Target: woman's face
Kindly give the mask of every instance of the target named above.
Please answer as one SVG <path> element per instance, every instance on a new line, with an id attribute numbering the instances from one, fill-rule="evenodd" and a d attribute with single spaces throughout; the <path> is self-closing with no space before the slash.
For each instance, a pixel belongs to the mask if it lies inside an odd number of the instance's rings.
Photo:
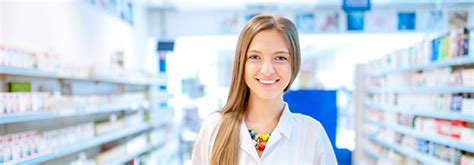
<path id="1" fill-rule="evenodd" d="M 281 33 L 276 30 L 266 30 L 258 33 L 254 37 L 250 45 L 246 55 L 245 72 L 245 81 L 250 90 L 250 94 L 261 99 L 275 99 L 273 98 L 281 97 L 285 88 L 289 83 L 291 76 L 291 70 L 289 49 L 286 44 L 286 41 Z"/>

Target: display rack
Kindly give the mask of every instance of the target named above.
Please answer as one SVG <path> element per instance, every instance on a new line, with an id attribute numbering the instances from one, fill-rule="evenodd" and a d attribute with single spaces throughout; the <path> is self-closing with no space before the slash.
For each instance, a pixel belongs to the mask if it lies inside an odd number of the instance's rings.
<path id="1" fill-rule="evenodd" d="M 39 70 L 0 66 L 0 78 L 4 79 L 11 76 L 18 76 L 38 79 L 49 79 L 79 81 L 90 81 L 98 83 L 109 83 L 112 85 L 118 85 L 122 86 L 119 90 L 123 89 L 122 85 L 143 86 L 146 93 L 149 93 L 148 99 L 140 101 L 122 102 L 110 104 L 106 104 L 99 106 L 88 106 L 74 107 L 70 109 L 45 111 L 19 113 L 5 114 L 0 114 L 0 123 L 1 127 L 14 126 L 9 124 L 32 122 L 33 125 L 40 120 L 53 119 L 57 120 L 66 117 L 75 117 L 80 118 L 84 116 L 120 112 L 131 112 L 138 111 L 151 112 L 157 109 L 156 102 L 162 102 L 159 95 L 150 93 L 159 86 L 167 84 L 167 80 L 163 75 L 155 76 L 161 79 L 140 78 L 136 80 L 118 77 L 83 77 L 67 76 L 54 72 L 47 72 Z M 133 136 L 138 133 L 143 132 L 148 133 L 153 130 L 161 128 L 153 122 L 145 122 L 139 125 L 136 125 L 109 133 L 84 140 L 79 143 L 67 146 L 53 152 L 43 153 L 30 158 L 8 163 L 23 164 L 36 164 L 45 163 L 85 150 L 125 138 Z M 124 164 L 143 154 L 160 149 L 156 146 L 150 145 L 134 153 L 116 159 L 116 164 Z"/>
<path id="2" fill-rule="evenodd" d="M 465 47 L 455 52 L 458 48 L 450 49 L 447 36 L 423 42 L 413 47 L 403 49 L 371 62 L 357 67 L 356 91 L 355 98 L 358 115 L 356 123 L 356 131 L 358 135 L 357 144 L 371 143 L 368 145 L 356 147 L 356 159 L 366 158 L 374 160 L 378 163 L 384 162 L 407 163 L 405 161 L 415 160 L 422 164 L 457 164 L 461 161 L 472 162 L 474 151 L 474 143 L 472 139 L 474 116 L 471 102 L 474 91 L 473 79 L 474 75 L 474 54 L 459 54 L 460 51 L 466 52 Z M 451 131 L 451 127 L 462 130 L 461 136 L 455 133 L 445 134 L 444 130 Z M 408 101 L 406 95 L 415 99 L 419 96 L 426 100 L 418 104 L 416 100 Z M 448 157 L 439 156 L 438 148 L 450 153 Z M 454 99 L 457 94 L 461 96 L 466 105 L 462 105 Z M 437 102 L 436 109 L 424 108 L 432 100 L 433 108 Z M 398 156 L 394 156 L 379 151 L 390 152 L 396 152 Z M 384 150 L 375 150 L 369 147 L 374 145 Z M 419 125 L 426 120 L 432 125 Z M 437 40 L 444 40 L 441 46 L 436 44 Z M 438 71 L 448 75 L 437 75 Z M 429 51 L 425 49 L 427 45 L 431 46 Z M 461 126 L 452 124 L 461 122 Z M 418 130 L 427 128 L 429 131 Z M 455 42 L 465 42 L 463 39 Z M 468 49 L 474 49 L 471 44 Z M 398 154 L 403 157 L 399 159 Z M 450 125 L 441 125 L 446 123 Z"/>
<path id="3" fill-rule="evenodd" d="M 366 138 L 374 142 L 382 145 L 395 151 L 404 155 L 412 157 L 416 159 L 425 164 L 448 165 L 449 163 L 439 159 L 435 158 L 434 157 L 427 154 L 424 154 L 414 150 L 403 147 L 397 144 L 391 143 L 376 137 L 371 136 L 367 136 Z"/>
<path id="4" fill-rule="evenodd" d="M 53 119 L 58 118 L 75 116 L 90 115 L 115 112 L 124 111 L 134 111 L 148 107 L 149 103 L 145 101 L 141 103 L 119 103 L 121 104 L 103 106 L 95 107 L 74 108 L 74 110 L 61 111 L 53 112 L 39 112 L 19 114 L 12 114 L 0 115 L 0 124 L 8 124 L 13 123 L 33 121 L 38 120 Z"/>
<path id="5" fill-rule="evenodd" d="M 411 108 L 399 107 L 387 105 L 371 103 L 372 102 L 366 102 L 365 105 L 367 107 L 382 111 L 399 113 L 408 114 L 427 117 L 444 119 L 451 120 L 459 120 L 469 122 L 474 122 L 474 116 L 470 115 L 463 114 L 451 112 L 439 112 L 427 109 L 417 109 Z"/>
<path id="6" fill-rule="evenodd" d="M 429 69 L 444 67 L 454 66 L 459 65 L 471 64 L 474 63 L 474 57 L 469 57 L 469 56 L 465 58 L 455 59 L 444 61 L 439 61 L 422 65 L 415 66 L 409 67 L 404 67 L 400 68 L 390 69 L 383 71 L 366 73 L 370 77 L 377 77 L 392 74 L 407 72 L 411 72 L 424 70 Z"/>
<path id="7" fill-rule="evenodd" d="M 9 75 L 21 76 L 36 77 L 42 78 L 63 79 L 73 80 L 86 81 L 93 81 L 109 83 L 127 84 L 132 85 L 159 85 L 166 84 L 167 80 L 165 79 L 158 79 L 160 80 L 153 79 L 131 80 L 118 77 L 105 76 L 101 77 L 85 77 L 65 76 L 55 72 L 51 72 L 43 71 L 35 69 L 25 69 L 21 68 L 9 67 L 0 66 L 0 74 Z"/>
<path id="8" fill-rule="evenodd" d="M 366 147 L 364 147 L 364 152 L 373 159 L 378 160 L 382 159 L 382 157 L 377 153 L 371 149 L 370 149 Z"/>
<path id="9" fill-rule="evenodd" d="M 474 86 L 446 86 L 444 87 L 411 87 L 393 88 L 389 88 L 373 87 L 368 89 L 369 92 L 374 93 L 473 93 L 474 91 Z"/>
<path id="10" fill-rule="evenodd" d="M 449 138 L 432 135 L 416 131 L 410 128 L 402 126 L 400 126 L 396 124 L 392 124 L 376 121 L 371 120 L 367 120 L 366 122 L 384 128 L 390 129 L 401 133 L 405 135 L 407 135 L 418 138 L 423 139 L 440 144 L 441 144 L 455 148 L 469 152 L 474 153 L 474 144 L 471 144 L 455 140 Z"/>
<path id="11" fill-rule="evenodd" d="M 141 124 L 141 125 L 133 127 L 134 128 L 128 128 L 124 130 L 116 131 L 115 132 L 85 140 L 81 143 L 76 144 L 62 149 L 48 154 L 37 156 L 37 157 L 22 161 L 18 162 L 15 163 L 20 164 L 36 164 L 40 163 L 54 159 L 89 148 L 110 142 L 116 140 L 135 134 L 146 130 L 152 127 L 148 124 Z"/>
<path id="12" fill-rule="evenodd" d="M 155 146 L 150 145 L 132 154 L 127 155 L 123 157 L 118 158 L 116 161 L 109 163 L 112 164 L 124 164 L 133 159 L 145 153 L 152 151 L 157 147 Z"/>

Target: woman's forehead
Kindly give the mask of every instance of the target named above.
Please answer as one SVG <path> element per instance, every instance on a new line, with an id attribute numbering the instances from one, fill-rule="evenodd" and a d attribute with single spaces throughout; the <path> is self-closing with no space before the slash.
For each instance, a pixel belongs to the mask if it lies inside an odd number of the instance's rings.
<path id="1" fill-rule="evenodd" d="M 285 38 L 282 33 L 276 30 L 266 30 L 260 32 L 255 35 L 250 44 L 249 47 L 248 51 L 267 52 L 288 52 L 289 48 L 288 50 L 287 42 Z"/>

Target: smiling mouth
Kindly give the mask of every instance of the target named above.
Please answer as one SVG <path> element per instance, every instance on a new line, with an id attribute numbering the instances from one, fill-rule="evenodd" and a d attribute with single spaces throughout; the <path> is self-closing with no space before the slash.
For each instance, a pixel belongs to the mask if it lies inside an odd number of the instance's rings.
<path id="1" fill-rule="evenodd" d="M 268 80 L 256 79 L 256 80 L 265 85 L 270 85 L 274 84 L 279 81 L 280 81 L 280 79 Z"/>

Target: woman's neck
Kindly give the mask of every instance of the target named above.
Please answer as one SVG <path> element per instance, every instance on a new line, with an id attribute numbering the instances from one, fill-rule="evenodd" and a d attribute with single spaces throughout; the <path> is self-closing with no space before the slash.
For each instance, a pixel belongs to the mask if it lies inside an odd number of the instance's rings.
<path id="1" fill-rule="evenodd" d="M 245 121 L 248 127 L 262 133 L 267 132 L 273 130 L 276 126 L 281 115 L 285 105 L 282 96 L 274 99 L 263 99 L 256 97 L 251 94 L 249 100 L 245 117 Z"/>

